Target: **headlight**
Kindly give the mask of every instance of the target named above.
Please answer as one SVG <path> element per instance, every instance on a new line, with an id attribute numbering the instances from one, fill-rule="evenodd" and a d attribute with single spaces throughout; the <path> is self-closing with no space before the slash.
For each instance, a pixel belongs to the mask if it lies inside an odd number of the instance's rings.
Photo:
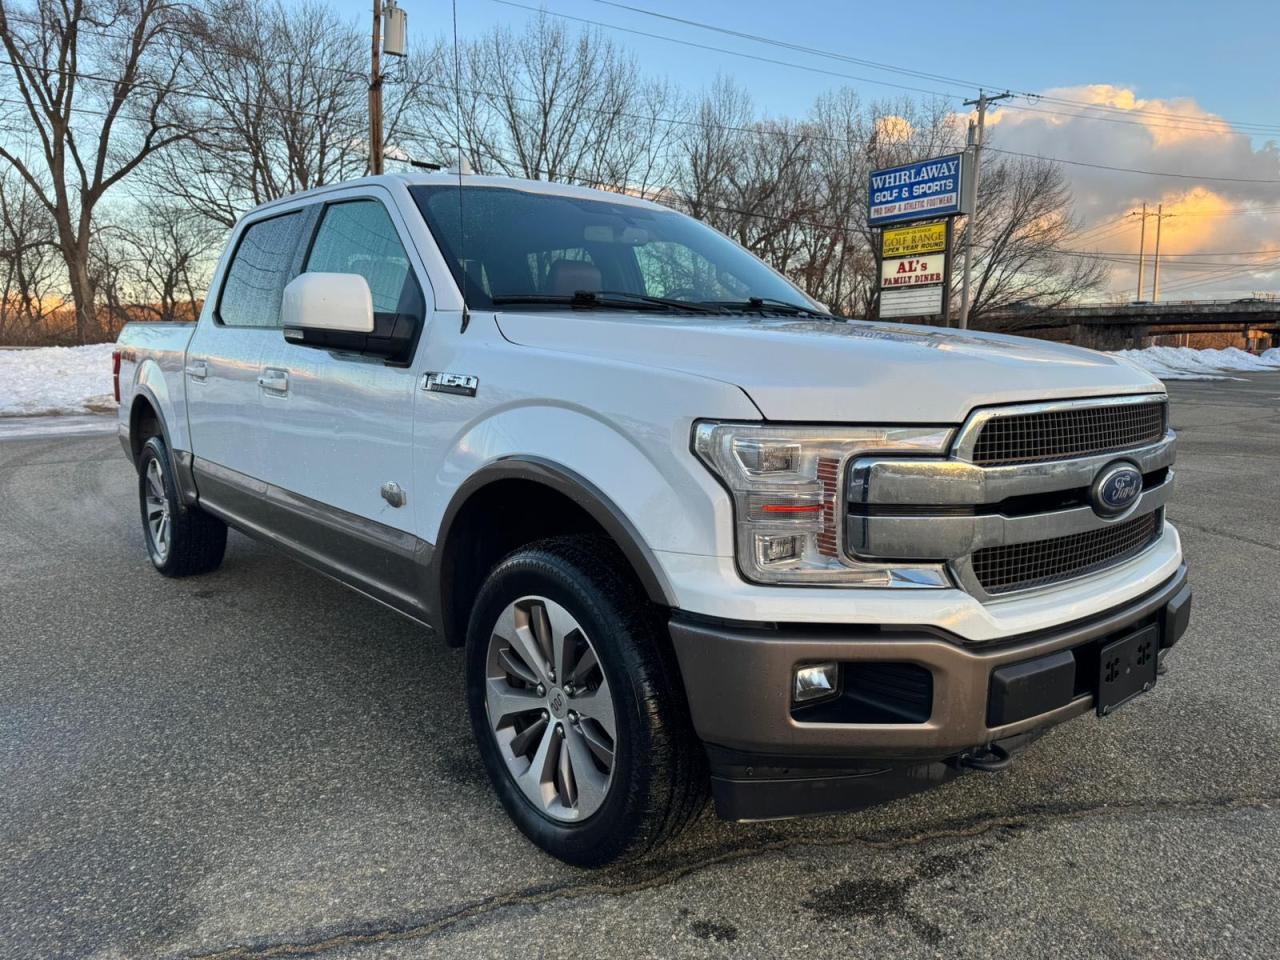
<path id="1" fill-rule="evenodd" d="M 819 584 L 868 586 L 946 586 L 950 583 L 941 564 L 893 564 L 862 562 L 848 557 L 843 549 L 843 481 L 846 464 L 855 457 L 867 455 L 945 455 L 954 431 L 946 427 L 812 427 L 705 422 L 694 425 L 693 445 L 696 453 L 727 487 L 733 498 L 737 560 L 743 575 L 759 583 Z"/>

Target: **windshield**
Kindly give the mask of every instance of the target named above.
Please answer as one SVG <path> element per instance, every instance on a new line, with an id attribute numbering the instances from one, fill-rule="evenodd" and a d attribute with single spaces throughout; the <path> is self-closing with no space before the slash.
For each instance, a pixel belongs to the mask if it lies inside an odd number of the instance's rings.
<path id="1" fill-rule="evenodd" d="M 793 305 L 808 312 L 819 309 L 815 303 L 752 255 L 704 224 L 677 212 L 606 200 L 543 194 L 502 187 L 417 186 L 410 189 L 458 284 L 465 287 L 467 302 L 473 307 L 492 308 L 524 302 L 545 305 L 623 307 L 630 301 L 641 307 L 678 310 L 681 304 L 717 306 L 729 310 L 768 310 Z"/>

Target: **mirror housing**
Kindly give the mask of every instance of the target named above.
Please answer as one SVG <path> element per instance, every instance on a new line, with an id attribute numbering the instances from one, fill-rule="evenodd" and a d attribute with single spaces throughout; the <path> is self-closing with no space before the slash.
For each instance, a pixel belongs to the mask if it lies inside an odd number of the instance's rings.
<path id="1" fill-rule="evenodd" d="M 371 293 L 365 278 L 357 274 L 312 272 L 298 275 L 284 288 L 282 302 L 283 325 L 286 330 L 292 329 L 367 334 L 373 331 L 374 323 Z"/>
<path id="2" fill-rule="evenodd" d="M 356 353 L 404 363 L 409 361 L 417 325 L 416 317 L 398 313 L 374 313 L 368 282 L 360 274 L 310 272 L 298 275 L 284 289 L 282 301 L 283 336 L 290 342 L 302 346 Z"/>

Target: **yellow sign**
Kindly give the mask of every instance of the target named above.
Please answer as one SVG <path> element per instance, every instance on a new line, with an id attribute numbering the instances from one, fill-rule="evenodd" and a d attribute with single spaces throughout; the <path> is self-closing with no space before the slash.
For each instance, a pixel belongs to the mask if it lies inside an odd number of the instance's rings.
<path id="1" fill-rule="evenodd" d="M 946 222 L 937 222 L 884 229 L 882 233 L 882 257 L 886 259 L 917 256 L 922 254 L 941 253 L 946 249 Z"/>

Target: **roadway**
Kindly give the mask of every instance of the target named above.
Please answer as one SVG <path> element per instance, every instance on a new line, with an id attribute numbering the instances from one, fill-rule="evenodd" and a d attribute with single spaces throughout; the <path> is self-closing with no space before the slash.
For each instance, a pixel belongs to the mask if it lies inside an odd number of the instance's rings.
<path id="1" fill-rule="evenodd" d="M 492 797 L 471 741 L 460 695 L 462 658 L 407 622 L 237 534 L 218 573 L 170 582 L 150 570 L 139 531 L 131 470 L 112 435 L 1 425 L 0 499 L 0 957 L 556 957 L 933 956 L 1274 957 L 1280 950 L 1276 905 L 1280 891 L 1280 652 L 1275 572 L 1280 546 L 1280 373 L 1237 382 L 1171 384 L 1180 434 L 1179 489 L 1169 513 L 1182 532 L 1197 595 L 1192 625 L 1155 690 L 1104 721 L 1084 717 L 1050 733 L 1002 774 L 975 774 L 935 791 L 855 815 L 745 826 L 704 818 L 658 858 L 592 873 L 558 864 L 523 841 Z"/>

